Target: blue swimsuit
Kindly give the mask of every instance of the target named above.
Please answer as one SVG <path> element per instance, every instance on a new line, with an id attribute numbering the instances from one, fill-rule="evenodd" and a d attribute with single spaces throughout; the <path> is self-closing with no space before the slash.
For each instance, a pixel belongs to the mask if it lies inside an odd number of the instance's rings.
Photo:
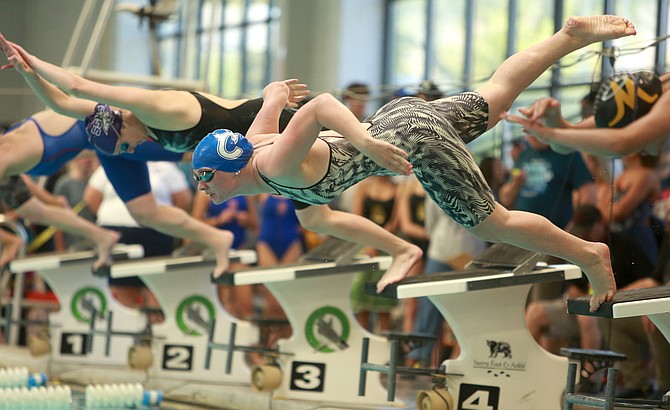
<path id="1" fill-rule="evenodd" d="M 92 149 L 87 139 L 83 121 L 76 121 L 73 126 L 60 136 L 55 136 L 47 134 L 33 118 L 29 117 L 9 127 L 9 129 L 5 132 L 9 132 L 29 121 L 33 122 L 37 128 L 43 140 L 43 153 L 40 162 L 25 174 L 33 176 L 49 176 L 53 174 L 84 149 Z"/>
<path id="2" fill-rule="evenodd" d="M 295 208 L 292 202 L 287 198 L 271 195 L 268 196 L 261 213 L 261 221 L 258 241 L 266 243 L 273 251 L 278 259 L 281 259 L 289 248 L 295 242 L 302 239 L 302 234 L 299 222 L 295 213 Z"/>
<path id="3" fill-rule="evenodd" d="M 83 121 L 76 121 L 72 127 L 60 136 L 54 136 L 47 134 L 33 118 L 29 117 L 9 127 L 6 133 L 15 129 L 29 121 L 33 122 L 37 128 L 43 140 L 43 153 L 40 162 L 26 173 L 31 176 L 49 176 L 53 174 L 85 148 L 90 148 L 86 135 Z M 19 175 L 9 177 L 6 181 L 0 184 L 0 200 L 2 208 L 17 209 L 33 196 Z"/>

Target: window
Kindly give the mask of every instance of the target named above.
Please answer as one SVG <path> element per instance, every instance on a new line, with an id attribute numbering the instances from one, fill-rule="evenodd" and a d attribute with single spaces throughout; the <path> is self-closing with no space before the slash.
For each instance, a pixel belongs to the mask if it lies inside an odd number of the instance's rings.
<path id="1" fill-rule="evenodd" d="M 274 58 L 273 50 L 277 50 L 279 11 L 275 0 L 201 0 L 197 2 L 186 2 L 178 19 L 162 23 L 159 29 L 159 41 L 163 68 L 172 76 L 201 79 L 207 84 L 208 91 L 229 98 L 235 98 L 250 95 L 257 95 L 270 80 L 271 62 Z"/>
<path id="2" fill-rule="evenodd" d="M 400 87 L 415 86 L 425 79 L 433 80 L 447 94 L 454 94 L 463 90 L 472 90 L 485 81 L 508 55 L 545 39 L 555 31 L 555 19 L 563 22 L 572 15 L 616 14 L 625 16 L 635 23 L 638 33 L 634 39 L 616 40 L 607 45 L 615 46 L 616 55 L 614 69 L 618 71 L 642 69 L 664 71 L 665 67 L 654 67 L 656 61 L 666 61 L 664 47 L 648 47 L 660 36 L 666 35 L 668 21 L 662 21 L 659 29 L 658 4 L 666 4 L 657 0 L 594 0 L 590 1 L 576 0 L 449 0 L 388 0 L 388 36 L 384 82 Z M 579 119 L 579 101 L 589 92 L 591 82 L 599 80 L 604 66 L 606 75 L 611 70 L 608 59 L 604 63 L 600 55 L 602 44 L 595 44 L 565 57 L 556 76 L 547 70 L 516 102 L 514 108 L 526 105 L 541 97 L 551 95 L 560 96 L 564 114 L 571 119 Z M 506 123 L 491 130 L 494 136 L 477 139 L 471 146 L 474 154 L 500 152 L 503 142 L 522 135 L 519 128 Z M 627 49 L 616 50 L 623 43 Z M 668 19 L 666 10 L 663 16 Z"/>

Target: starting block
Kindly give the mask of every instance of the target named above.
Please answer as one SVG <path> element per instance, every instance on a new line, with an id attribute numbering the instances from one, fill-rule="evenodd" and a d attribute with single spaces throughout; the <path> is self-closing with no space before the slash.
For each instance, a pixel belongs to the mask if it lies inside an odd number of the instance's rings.
<path id="1" fill-rule="evenodd" d="M 567 305 L 568 313 L 614 319 L 641 316 L 647 316 L 670 342 L 670 286 L 660 286 L 658 287 L 627 290 L 616 293 L 613 300 L 603 303 L 597 311 L 589 312 L 590 295 L 574 299 L 569 299 Z M 617 369 L 611 366 L 607 370 L 606 397 L 594 397 L 575 393 L 575 388 L 577 373 L 577 363 L 571 363 L 567 379 L 564 409 L 572 410 L 574 404 L 583 404 L 610 410 L 616 406 L 642 408 L 659 408 L 670 409 L 670 395 L 666 394 L 660 401 L 640 400 L 633 400 L 616 399 L 615 394 L 615 389 Z"/>
<path id="2" fill-rule="evenodd" d="M 180 387 L 204 383 L 238 385 L 249 385 L 250 369 L 245 362 L 243 354 L 218 354 L 209 348 L 209 333 L 213 333 L 214 338 L 245 346 L 252 346 L 258 339 L 258 328 L 249 322 L 238 319 L 225 310 L 220 302 L 216 287 L 212 285 L 211 274 L 216 262 L 213 258 L 198 255 L 178 257 L 157 257 L 115 264 L 111 268 L 111 277 L 139 276 L 156 297 L 166 318 L 162 323 L 152 325 L 152 336 L 146 344 L 133 347 L 129 359 L 131 366 L 148 368 L 149 380 L 146 385 L 168 392 L 176 386 Z M 255 251 L 231 251 L 229 257 L 231 262 L 249 264 L 257 262 Z"/>
<path id="3" fill-rule="evenodd" d="M 50 376 L 81 383 L 90 382 L 114 382 L 114 369 L 122 372 L 118 375 L 126 381 L 135 377 L 139 380 L 144 376 L 127 371 L 126 360 L 127 351 L 133 345 L 133 337 L 144 333 L 147 325 L 146 317 L 135 310 L 122 305 L 112 296 L 107 283 L 107 278 L 91 274 L 91 265 L 97 257 L 92 250 L 68 253 L 52 253 L 38 254 L 16 259 L 10 263 L 9 270 L 18 275 L 33 271 L 38 273 L 54 292 L 60 303 L 60 311 L 49 313 L 48 326 L 50 340 L 38 349 L 43 353 L 50 351 L 48 362 Z M 143 257 L 142 246 L 119 244 L 113 250 L 112 257 L 115 261 Z M 31 321 L 13 320 L 11 311 L 17 307 L 11 306 L 5 307 L 10 311 L 2 321 L 5 332 L 10 333 L 16 331 L 21 326 L 36 324 Z"/>
<path id="4" fill-rule="evenodd" d="M 387 287 L 381 295 L 396 298 L 409 298 L 427 296 L 442 314 L 452 329 L 461 349 L 460 356 L 453 360 L 447 360 L 430 373 L 437 388 L 417 393 L 417 407 L 423 409 L 452 409 L 483 408 L 495 410 L 514 409 L 560 409 L 562 404 L 563 382 L 568 370 L 567 358 L 548 353 L 535 342 L 525 324 L 525 307 L 531 284 L 581 278 L 581 270 L 573 265 L 548 265 L 536 263 L 540 255 L 503 244 L 496 244 L 479 256 L 465 270 L 411 277 Z M 403 372 L 364 358 L 361 362 L 361 380 L 368 370 L 394 374 Z M 370 283 L 366 285 L 366 293 L 376 294 L 375 284 Z"/>
<path id="5" fill-rule="evenodd" d="M 283 400 L 295 400 L 325 403 L 335 403 L 337 407 L 351 405 L 372 405 L 387 404 L 386 399 L 387 394 L 379 378 L 367 380 L 366 387 L 369 393 L 364 397 L 358 397 L 356 378 L 352 376 L 352 370 L 358 366 L 363 338 L 369 339 L 371 359 L 380 361 L 389 356 L 389 342 L 385 338 L 369 333 L 359 325 L 353 314 L 350 302 L 350 290 L 354 275 L 358 272 L 373 270 L 386 270 L 392 261 L 392 257 L 354 258 L 361 246 L 331 237 L 321 245 L 304 256 L 300 263 L 266 268 L 253 268 L 221 276 L 215 282 L 234 285 L 264 284 L 277 299 L 287 316 L 293 330 L 292 338 L 279 340 L 277 351 L 269 352 L 272 359 L 270 365 L 255 367 L 252 376 L 252 386 L 259 391 L 272 391 L 272 398 Z"/>

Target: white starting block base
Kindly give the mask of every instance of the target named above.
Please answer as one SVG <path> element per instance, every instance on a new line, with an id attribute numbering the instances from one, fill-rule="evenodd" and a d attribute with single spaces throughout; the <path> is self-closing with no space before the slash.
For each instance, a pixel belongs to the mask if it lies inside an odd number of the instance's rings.
<path id="1" fill-rule="evenodd" d="M 568 359 L 547 352 L 535 342 L 525 324 L 525 307 L 528 294 L 533 283 L 581 278 L 581 271 L 574 265 L 557 265 L 523 274 L 483 269 L 413 277 L 387 289 L 398 298 L 428 296 L 450 325 L 461 348 L 461 355 L 456 359 L 442 362 L 447 374 L 447 388 L 456 409 L 494 409 L 537 410 L 561 409 L 563 392 L 568 366 Z"/>
<path id="2" fill-rule="evenodd" d="M 2 345 L 0 348 L 0 367 L 26 367 L 31 373 L 40 372 L 48 374 L 50 358 L 49 354 L 38 356 L 33 356 L 27 347 L 7 345 Z"/>
<path id="3" fill-rule="evenodd" d="M 128 369 L 127 366 L 85 366 L 62 363 L 54 363 L 50 369 L 50 378 L 64 383 L 84 385 L 91 384 L 114 384 L 137 383 L 145 383 L 147 379 L 146 371 Z"/>
<path id="4" fill-rule="evenodd" d="M 227 385 L 199 383 L 181 383 L 177 381 L 159 380 L 150 380 L 145 388 L 163 391 L 165 400 L 178 403 L 195 404 L 206 408 L 232 410 L 341 410 L 345 409 L 352 410 L 376 410 L 387 409 L 392 410 L 406 407 L 391 402 L 383 406 L 373 406 L 364 403 L 344 405 L 336 401 L 331 403 L 302 400 L 272 400 L 277 397 L 271 392 L 259 392 L 251 391 L 248 387 Z M 167 403 L 165 407 L 171 407 Z"/>
<path id="5" fill-rule="evenodd" d="M 110 293 L 107 278 L 91 275 L 91 264 L 96 259 L 92 251 L 83 252 L 42 254 L 17 259 L 10 263 L 10 270 L 15 273 L 35 271 L 40 275 L 54 292 L 60 303 L 61 310 L 49 313 L 49 328 L 51 348 L 49 371 L 49 377 L 60 377 L 59 370 L 70 372 L 77 367 L 81 367 L 84 373 L 90 371 L 99 373 L 100 377 L 105 377 L 104 368 L 127 368 L 128 349 L 134 345 L 134 337 L 126 335 L 112 335 L 107 338 L 109 324 L 112 332 L 135 334 L 143 332 L 147 324 L 146 316 L 137 310 L 128 308 L 120 304 Z M 113 252 L 114 258 L 140 258 L 143 254 L 143 247 L 136 245 L 117 245 Z M 94 334 L 92 336 L 90 325 L 94 309 L 98 313 L 95 318 Z"/>
<path id="6" fill-rule="evenodd" d="M 165 399 L 171 401 L 179 403 L 194 403 L 194 399 L 197 400 L 197 404 L 209 408 L 231 410 L 309 410 L 317 408 L 324 408 L 318 403 L 309 403 L 294 401 L 286 401 L 282 400 L 272 401 L 272 394 L 255 392 L 244 386 L 235 386 L 229 385 L 225 386 L 200 383 L 192 383 L 186 384 L 175 381 L 170 382 L 166 380 L 160 381 L 152 380 L 146 386 L 150 389 L 160 389 L 164 394 Z"/>
<path id="7" fill-rule="evenodd" d="M 249 269 L 232 274 L 224 275 L 227 284 L 242 285 L 263 283 L 275 297 L 285 312 L 293 330 L 292 337 L 278 341 L 279 354 L 277 361 L 281 369 L 281 382 L 273 393 L 273 406 L 283 400 L 334 403 L 333 407 L 348 408 L 367 405 L 402 406 L 402 402 L 386 402 L 387 393 L 381 382 L 378 374 L 368 377 L 365 396 L 358 396 L 358 370 L 360 363 L 363 336 L 370 338 L 370 360 L 388 360 L 390 352 L 388 339 L 370 333 L 361 327 L 353 314 L 350 302 L 350 291 L 354 275 L 358 272 L 376 269 L 385 271 L 391 263 L 391 257 L 377 257 L 339 264 L 332 262 L 304 263 L 296 265 Z"/>
<path id="8" fill-rule="evenodd" d="M 235 384 L 248 386 L 250 382 L 250 370 L 244 359 L 244 352 L 238 351 L 233 353 L 230 373 L 226 373 L 227 352 L 216 350 L 211 351 L 210 367 L 206 367 L 209 323 L 216 319 L 214 340 L 220 343 L 228 343 L 232 324 L 236 325 L 235 345 L 253 346 L 259 341 L 259 331 L 256 326 L 233 316 L 223 308 L 219 299 L 216 286 L 211 282 L 211 275 L 216 261 L 205 259 L 201 256 L 167 257 L 146 258 L 140 261 L 130 261 L 114 264 L 111 270 L 112 277 L 139 276 L 158 300 L 164 315 L 164 322 L 152 326 L 151 352 L 153 359 L 149 372 L 150 379 L 178 380 L 182 383 L 212 383 Z M 256 255 L 254 251 L 230 251 L 231 262 L 254 263 Z"/>

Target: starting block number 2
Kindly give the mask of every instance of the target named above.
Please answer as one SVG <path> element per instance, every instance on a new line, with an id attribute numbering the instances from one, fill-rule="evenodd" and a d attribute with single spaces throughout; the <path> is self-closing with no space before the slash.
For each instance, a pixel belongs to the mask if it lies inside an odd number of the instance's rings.
<path id="1" fill-rule="evenodd" d="M 500 391 L 500 387 L 466 384 L 461 384 L 459 389 L 458 410 L 498 410 Z"/>
<path id="2" fill-rule="evenodd" d="M 189 345 L 165 345 L 163 352 L 162 364 L 162 368 L 166 370 L 185 371 L 191 371 L 193 367 L 193 346 Z"/>

